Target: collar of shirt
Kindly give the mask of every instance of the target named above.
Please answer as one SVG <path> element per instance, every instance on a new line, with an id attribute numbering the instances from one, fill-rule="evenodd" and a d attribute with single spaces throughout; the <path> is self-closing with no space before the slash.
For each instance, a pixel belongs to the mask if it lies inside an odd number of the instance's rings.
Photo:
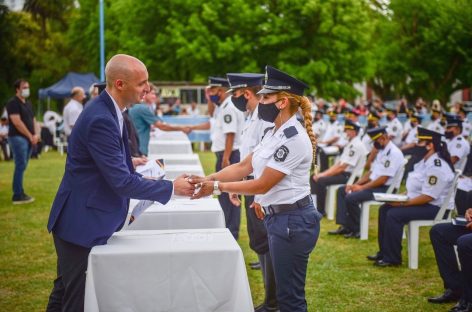
<path id="1" fill-rule="evenodd" d="M 430 164 L 432 167 L 434 160 L 435 162 L 435 159 L 439 158 L 437 153 L 435 153 L 431 155 L 428 159 L 424 160 L 423 161 L 424 165 L 427 167 L 429 167 Z"/>
<path id="2" fill-rule="evenodd" d="M 105 90 L 105 92 L 107 92 L 110 97 L 111 98 L 115 108 L 119 124 L 120 130 L 120 136 L 122 136 L 123 130 L 123 117 L 122 113 L 126 110 L 126 108 L 122 110 L 119 107 L 117 103 L 113 97 Z"/>

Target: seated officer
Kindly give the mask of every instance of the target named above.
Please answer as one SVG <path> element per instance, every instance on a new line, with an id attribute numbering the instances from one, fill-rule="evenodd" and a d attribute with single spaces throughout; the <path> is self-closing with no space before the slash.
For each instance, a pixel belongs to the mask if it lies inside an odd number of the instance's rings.
<path id="1" fill-rule="evenodd" d="M 396 108 L 392 105 L 388 105 L 390 106 L 386 106 L 387 113 L 386 117 L 388 121 L 387 124 L 387 132 L 390 138 L 396 146 L 400 147 L 402 139 L 403 126 L 402 124 L 397 117 L 397 112 Z"/>
<path id="2" fill-rule="evenodd" d="M 313 176 L 310 181 L 312 194 L 316 194 L 317 210 L 325 216 L 325 208 L 326 190 L 329 185 L 338 184 L 345 184 L 349 178 L 354 168 L 364 156 L 365 159 L 367 152 L 358 135 L 360 127 L 359 125 L 347 119 L 343 128 L 348 139 L 348 143 L 344 149 L 339 161 L 327 170 Z"/>
<path id="3" fill-rule="evenodd" d="M 367 131 L 371 129 L 378 128 L 381 117 L 377 112 L 373 111 L 371 111 L 368 116 L 367 119 L 367 125 L 364 132 L 361 136 L 361 140 L 369 154 L 366 163 L 366 169 L 370 168 L 370 165 L 375 158 L 377 152 L 373 147 L 373 142 L 370 137 L 367 133 Z M 374 151 L 373 153 L 371 152 Z"/>
<path id="4" fill-rule="evenodd" d="M 404 180 L 408 175 L 408 173 L 412 171 L 415 164 L 422 160 L 427 152 L 426 147 L 423 145 L 425 141 L 418 142 L 417 133 L 422 120 L 420 116 L 414 114 L 409 118 L 410 128 L 406 137 L 404 141 L 404 144 L 401 149 L 405 156 L 411 155 L 409 160 L 405 167 Z"/>
<path id="5" fill-rule="evenodd" d="M 337 119 L 337 116 L 335 111 L 332 110 L 328 112 L 329 120 L 326 130 L 321 140 L 318 144 L 321 145 L 320 152 L 320 170 L 327 170 L 329 163 L 329 157 L 335 155 L 339 154 L 339 149 L 337 149 L 338 153 L 331 153 L 326 150 L 326 146 L 331 146 L 339 148 L 337 145 L 341 139 L 343 130 L 342 126 Z"/>
<path id="6" fill-rule="evenodd" d="M 327 125 L 325 121 L 323 119 L 324 112 L 322 109 L 318 109 L 316 112 L 315 110 L 313 126 L 313 131 L 317 137 L 318 138 L 322 138 L 326 130 Z"/>
<path id="7" fill-rule="evenodd" d="M 433 107 L 432 109 L 431 118 L 431 122 L 428 124 L 427 129 L 430 130 L 437 132 L 441 134 L 444 134 L 444 128 L 441 124 L 441 114 L 440 107 Z"/>
<path id="8" fill-rule="evenodd" d="M 468 155 L 470 151 L 470 144 L 465 139 L 462 135 L 462 122 L 457 116 L 451 115 L 447 115 L 447 123 L 446 127 L 445 136 L 447 140 L 447 145 L 449 152 L 451 156 L 451 160 L 455 168 L 463 171 L 467 160 Z"/>
<path id="9" fill-rule="evenodd" d="M 443 280 L 445 290 L 443 294 L 437 297 L 427 298 L 430 303 L 444 303 L 455 302 L 460 299 L 457 305 L 449 311 L 462 312 L 472 312 L 472 207 L 466 211 L 467 226 L 462 226 L 454 225 L 451 223 L 441 223 L 432 227 L 430 231 L 430 238 L 433 246 L 440 275 Z M 461 269 L 459 269 L 454 248 L 456 244 Z"/>
<path id="10" fill-rule="evenodd" d="M 346 238 L 354 237 L 359 239 L 360 225 L 360 204 L 365 201 L 373 200 L 373 192 L 385 192 L 391 183 L 395 174 L 403 164 L 404 159 L 402 153 L 399 149 L 388 137 L 385 126 L 380 128 L 373 129 L 366 131 L 374 142 L 374 146 L 378 151 L 371 168 L 364 176 L 352 185 L 341 186 L 338 190 L 337 199 L 337 204 L 336 223 L 341 225 L 336 231 L 330 231 L 329 234 L 344 234 Z"/>
<path id="11" fill-rule="evenodd" d="M 418 139 L 425 142 L 427 152 L 423 160 L 416 164 L 414 169 L 408 176 L 406 185 L 408 200 L 404 202 L 395 202 L 382 205 L 379 210 L 378 233 L 379 253 L 366 257 L 370 260 L 375 260 L 374 265 L 381 267 L 394 266 L 400 265 L 402 261 L 401 254 L 403 229 L 406 224 L 413 220 L 433 220 L 440 209 L 451 186 L 454 175 L 454 170 L 446 147 L 441 141 L 441 134 L 424 128 L 418 128 Z"/>

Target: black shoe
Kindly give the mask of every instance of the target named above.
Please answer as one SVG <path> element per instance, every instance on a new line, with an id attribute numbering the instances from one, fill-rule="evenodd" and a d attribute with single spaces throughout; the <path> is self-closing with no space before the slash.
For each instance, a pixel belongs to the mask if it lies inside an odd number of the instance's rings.
<path id="1" fill-rule="evenodd" d="M 370 255 L 366 256 L 367 259 L 371 261 L 377 261 L 382 259 L 382 258 L 379 252 L 374 255 Z"/>
<path id="2" fill-rule="evenodd" d="M 328 232 L 329 235 L 341 235 L 348 234 L 350 231 L 346 228 L 341 225 L 340 227 L 339 225 L 339 228 L 335 230 L 329 231 Z"/>
<path id="3" fill-rule="evenodd" d="M 456 292 L 455 292 L 451 289 L 446 289 L 442 295 L 435 297 L 431 297 L 427 299 L 429 303 L 441 304 L 446 303 L 457 302 L 460 298 L 460 294 Z"/>
<path id="4" fill-rule="evenodd" d="M 32 202 L 35 200 L 34 198 L 27 195 L 23 193 L 24 194 L 18 195 L 14 195 L 12 199 L 13 204 L 24 204 Z"/>
<path id="5" fill-rule="evenodd" d="M 395 263 L 387 262 L 383 260 L 376 260 L 378 261 L 374 262 L 374 266 L 381 267 L 397 267 L 401 265 L 401 263 Z"/>
<path id="6" fill-rule="evenodd" d="M 466 301 L 461 299 L 451 310 L 448 311 L 452 312 L 472 312 L 472 303 Z"/>
<path id="7" fill-rule="evenodd" d="M 259 270 L 261 269 L 261 265 L 260 262 L 254 262 L 250 263 L 250 265 L 251 269 L 255 270 Z"/>
<path id="8" fill-rule="evenodd" d="M 275 307 L 269 307 L 264 304 L 262 304 L 256 307 L 255 308 L 254 312 L 280 312 L 279 308 Z"/>
<path id="9" fill-rule="evenodd" d="M 350 232 L 346 234 L 343 236 L 346 238 L 355 238 L 359 239 L 360 237 L 360 232 Z"/>

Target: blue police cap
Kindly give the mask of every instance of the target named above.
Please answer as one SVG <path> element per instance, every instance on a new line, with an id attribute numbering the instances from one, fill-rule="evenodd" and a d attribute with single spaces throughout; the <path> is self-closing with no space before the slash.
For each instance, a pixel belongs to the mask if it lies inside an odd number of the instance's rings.
<path id="1" fill-rule="evenodd" d="M 412 114 L 409 118 L 411 122 L 415 122 L 420 123 L 422 122 L 422 117 L 420 115 L 416 114 Z"/>
<path id="2" fill-rule="evenodd" d="M 462 127 L 462 122 L 458 116 L 450 114 L 447 114 L 446 117 L 447 124 L 446 127 L 454 127 L 452 126 Z"/>
<path id="3" fill-rule="evenodd" d="M 367 129 L 367 133 L 371 139 L 373 141 L 380 137 L 382 135 L 388 132 L 386 132 L 387 127 L 378 127 L 380 128 L 376 128 L 368 130 Z"/>
<path id="4" fill-rule="evenodd" d="M 308 88 L 306 84 L 289 75 L 288 74 L 268 65 L 266 67 L 265 82 L 262 90 L 257 93 L 260 94 L 265 94 L 281 92 L 283 91 L 297 95 L 302 96 L 304 92 L 304 90 Z"/>
<path id="5" fill-rule="evenodd" d="M 257 86 L 262 86 L 263 84 L 264 75 L 262 74 L 250 73 L 228 73 L 227 75 L 227 79 L 229 83 L 230 89 L 229 91 L 232 91 L 236 89 Z"/>
<path id="6" fill-rule="evenodd" d="M 214 77 L 210 76 L 208 80 L 208 86 L 213 87 L 223 87 L 228 88 L 229 86 L 228 80 L 225 78 L 218 77 Z"/>
<path id="7" fill-rule="evenodd" d="M 439 133 L 431 130 L 425 129 L 427 128 L 418 127 L 417 132 L 417 136 L 418 140 L 428 140 L 432 141 L 433 139 L 436 140 L 440 141 L 442 135 Z"/>

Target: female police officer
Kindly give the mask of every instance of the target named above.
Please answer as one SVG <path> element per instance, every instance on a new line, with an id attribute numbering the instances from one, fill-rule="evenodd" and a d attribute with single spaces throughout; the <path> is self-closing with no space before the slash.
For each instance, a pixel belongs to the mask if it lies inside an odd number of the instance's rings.
<path id="1" fill-rule="evenodd" d="M 419 142 L 424 142 L 427 150 L 426 154 L 422 160 L 416 164 L 413 171 L 409 173 L 406 184 L 408 200 L 405 202 L 385 204 L 380 207 L 379 214 L 378 239 L 380 251 L 375 255 L 366 257 L 370 260 L 375 260 L 374 265 L 381 267 L 396 266 L 401 264 L 401 245 L 403 229 L 404 225 L 413 220 L 434 219 L 442 204 L 451 185 L 454 175 L 454 169 L 446 146 L 441 141 L 441 134 L 424 128 L 418 128 L 418 138 Z"/>
<path id="2" fill-rule="evenodd" d="M 316 147 L 316 139 L 312 131 L 311 105 L 307 98 L 302 96 L 308 85 L 272 67 L 266 66 L 266 83 L 259 93 L 263 96 L 259 107 L 259 116 L 265 121 L 274 123 L 275 127 L 267 132 L 260 144 L 242 162 L 230 166 L 205 178 L 191 178 L 190 183 L 196 183 L 200 190 L 193 198 L 226 192 L 241 194 L 262 194 L 257 199 L 266 212 L 265 222 L 269 239 L 269 247 L 277 285 L 277 295 L 280 311 L 293 312 L 307 310 L 304 287 L 309 256 L 315 245 L 319 235 L 321 215 L 315 210 L 310 194 L 309 175 Z M 305 128 L 297 121 L 295 114 L 300 107 L 303 113 Z M 254 173 L 254 180 L 240 181 L 246 176 L 252 172 Z"/>

